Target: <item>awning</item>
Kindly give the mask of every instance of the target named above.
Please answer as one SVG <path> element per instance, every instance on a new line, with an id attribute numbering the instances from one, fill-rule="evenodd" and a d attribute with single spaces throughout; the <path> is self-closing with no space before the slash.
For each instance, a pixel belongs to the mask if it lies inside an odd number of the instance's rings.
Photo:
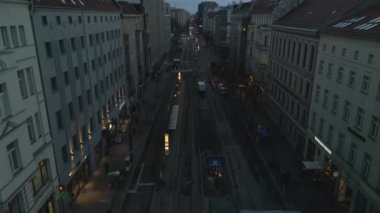
<path id="1" fill-rule="evenodd" d="M 303 170 L 322 170 L 322 168 L 319 164 L 318 162 L 314 161 L 302 161 L 302 162 L 304 166 Z"/>

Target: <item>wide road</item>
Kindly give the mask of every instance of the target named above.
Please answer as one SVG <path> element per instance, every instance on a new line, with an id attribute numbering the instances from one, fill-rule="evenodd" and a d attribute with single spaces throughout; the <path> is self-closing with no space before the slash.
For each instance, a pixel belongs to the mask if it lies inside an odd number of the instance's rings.
<path id="1" fill-rule="evenodd" d="M 182 73 L 180 82 L 177 86 L 178 72 L 172 72 L 165 90 L 161 93 L 162 102 L 148 141 L 147 146 L 134 178 L 134 181 L 130 189 L 122 212 L 156 213 L 163 212 L 175 213 L 180 212 L 190 213 L 209 212 L 237 212 L 242 209 L 249 209 L 270 210 L 283 208 L 277 201 L 278 197 L 259 158 L 241 121 L 237 115 L 239 108 L 229 100 L 229 95 L 221 95 L 209 82 L 209 64 L 217 57 L 212 49 L 206 48 L 202 38 L 197 39 L 200 46 L 200 51 L 195 53 L 197 44 L 195 38 L 186 38 L 182 38 L 182 52 L 180 56 Z M 224 175 L 222 187 L 215 187 L 215 183 L 206 178 L 205 171 L 205 156 L 211 153 L 222 156 L 224 160 Z M 179 106 L 176 130 L 168 132 L 169 115 L 173 105 Z M 169 156 L 165 157 L 163 150 L 164 133 L 169 133 L 170 137 Z M 207 84 L 207 90 L 205 94 L 199 94 L 196 87 L 196 80 L 204 80 Z M 193 58 L 194 54 L 199 54 L 198 60 Z"/>

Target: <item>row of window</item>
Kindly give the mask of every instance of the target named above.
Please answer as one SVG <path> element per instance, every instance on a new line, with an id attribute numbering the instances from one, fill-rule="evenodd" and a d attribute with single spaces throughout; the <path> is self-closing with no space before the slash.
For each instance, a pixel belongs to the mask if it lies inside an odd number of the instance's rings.
<path id="1" fill-rule="evenodd" d="M 367 64 L 373 64 L 374 60 L 374 55 L 372 54 L 368 54 L 367 59 Z M 359 52 L 360 51 L 356 50 L 352 52 L 352 57 L 354 60 L 358 60 L 359 58 Z M 342 48 L 341 51 L 341 56 L 345 57 L 346 55 L 347 57 L 347 50 L 346 48 Z M 333 45 L 331 47 L 331 52 L 332 54 L 336 54 L 336 47 L 337 46 Z M 323 48 L 322 48 L 325 53 L 327 50 L 327 44 L 323 44 Z"/>
<path id="2" fill-rule="evenodd" d="M 74 120 L 75 116 L 75 111 L 76 109 L 83 113 L 84 109 L 84 97 L 80 94 L 77 98 L 77 107 L 75 110 L 73 103 L 69 102 L 67 106 L 68 110 L 68 116 L 70 120 Z M 116 107 L 118 104 L 122 99 L 124 92 L 122 91 L 122 87 L 121 87 L 116 91 L 116 95 L 113 95 L 112 98 L 107 101 L 107 106 L 108 108 L 104 111 L 106 112 L 111 110 L 112 106 Z M 59 129 L 64 129 L 65 127 L 62 112 L 63 111 L 59 110 L 55 114 L 57 122 L 57 125 Z M 89 105 L 93 104 L 92 93 L 91 89 L 90 89 L 86 91 L 87 104 Z M 95 95 L 96 100 L 98 97 L 98 85 L 94 85 Z M 103 84 L 103 79 L 100 83 L 102 88 L 104 87 Z"/>
<path id="3" fill-rule="evenodd" d="M 290 95 L 289 95 L 279 87 L 275 84 L 271 84 L 271 90 L 272 96 L 276 99 L 278 103 L 282 105 L 285 110 L 296 120 L 303 126 L 306 126 L 307 118 L 307 110 L 303 107 L 302 107 L 300 103 Z"/>
<path id="4" fill-rule="evenodd" d="M 17 71 L 17 74 L 20 92 L 22 99 L 25 99 L 29 97 L 29 96 L 33 96 L 36 92 L 34 77 L 33 71 L 32 67 L 28 67 L 28 68 L 20 70 Z M 0 121 L 11 115 L 11 111 L 9 103 L 9 99 L 7 89 L 6 83 L 2 83 L 1 85 L 0 83 Z"/>
<path id="5" fill-rule="evenodd" d="M 342 103 L 340 103 L 340 97 L 336 94 L 334 94 L 332 99 L 331 110 L 332 114 L 335 115 L 339 114 L 339 109 L 341 104 L 342 106 L 342 119 L 347 122 L 350 120 L 351 110 L 351 103 L 347 100 L 346 100 Z M 371 123 L 369 129 L 368 136 L 374 139 L 377 139 L 379 133 L 380 119 L 376 115 L 372 115 Z M 363 127 L 363 122 L 365 118 L 365 113 L 364 109 L 359 107 L 358 109 L 357 107 L 356 115 L 354 123 L 355 128 L 359 131 L 362 131 Z M 330 103 L 329 90 L 325 89 L 324 91 L 324 95 L 322 103 L 324 108 L 326 108 L 326 109 L 330 107 Z M 315 97 L 315 101 L 317 102 L 319 101 L 319 97 L 320 89 L 318 85 L 317 88 Z M 312 122 L 312 126 L 311 124 L 312 129 L 314 128 L 315 118 L 315 113 L 313 113 Z"/>
<path id="6" fill-rule="evenodd" d="M 271 60 L 269 69 L 270 69 L 272 75 L 279 81 L 288 88 L 301 97 L 308 99 L 310 94 L 311 89 L 311 85 L 309 81 L 303 79 L 302 77 L 291 71 L 282 66 L 279 65 Z"/>
<path id="7" fill-rule="evenodd" d="M 95 35 L 96 39 L 96 45 L 100 44 L 99 41 L 100 34 L 102 38 L 103 43 L 104 41 L 105 43 L 104 32 L 101 33 L 97 33 L 92 35 L 89 35 L 89 43 L 91 47 L 94 45 L 94 40 L 93 35 Z M 120 37 L 120 30 L 114 30 L 110 31 L 106 32 L 107 41 L 115 39 L 119 37 Z M 51 42 L 45 42 L 45 49 L 47 57 L 49 58 L 53 57 L 53 48 Z M 62 39 L 58 41 L 59 45 L 59 51 L 61 55 L 65 55 L 67 51 L 66 50 L 65 41 L 66 40 Z M 74 52 L 77 50 L 77 46 L 76 37 L 71 37 L 70 40 L 71 51 Z M 84 36 L 80 36 L 80 46 L 83 50 L 86 47 L 85 42 Z M 121 51 L 120 49 L 120 53 L 121 55 Z"/>
<path id="8" fill-rule="evenodd" d="M 335 148 L 336 153 L 347 160 L 347 162 L 353 166 L 355 165 L 355 164 L 357 153 L 358 145 L 352 141 L 350 147 L 347 154 L 345 154 L 345 146 L 348 138 L 344 134 L 340 132 L 336 135 L 335 127 L 333 125 L 329 125 L 327 130 L 327 134 L 325 142 L 329 147 L 334 148 Z M 362 164 L 361 173 L 364 177 L 368 177 L 370 171 L 372 159 L 371 155 L 367 153 L 366 152 L 363 156 L 363 160 Z M 324 139 L 325 129 L 325 120 L 322 118 L 320 118 L 318 134 L 320 138 Z M 314 112 L 312 118 L 312 124 L 315 120 L 316 115 Z M 335 146 L 331 145 L 336 137 L 336 141 Z M 379 126 L 379 123 L 376 124 Z"/>
<path id="9" fill-rule="evenodd" d="M 121 33 L 120 29 L 116 30 L 112 30 L 104 32 L 92 34 L 89 35 L 89 42 L 90 46 L 97 45 L 101 43 L 102 41 L 103 43 L 107 40 L 108 41 L 113 40 L 117 38 L 120 38 Z"/>
<path id="10" fill-rule="evenodd" d="M 109 74 L 109 76 L 106 76 L 105 80 L 106 84 L 106 89 L 108 89 L 110 85 L 113 85 L 115 81 L 116 82 L 121 79 L 124 74 L 123 70 L 123 66 L 119 66 L 119 67 Z M 71 75 L 68 71 L 64 71 L 63 74 L 64 85 L 67 86 L 71 85 L 72 81 Z M 51 88 L 53 93 L 58 91 L 58 86 L 57 77 L 55 76 L 50 78 Z M 80 78 L 79 67 L 77 66 L 75 67 L 74 68 L 74 74 L 75 80 L 79 80 Z M 89 74 L 87 62 L 83 64 L 84 75 L 85 75 Z M 101 88 L 102 94 L 105 90 L 103 84 L 103 80 L 101 80 Z M 95 67 L 94 63 L 95 63 L 93 59 L 93 70 L 95 70 L 94 67 Z"/>
<path id="11" fill-rule="evenodd" d="M 109 15 L 111 16 L 87 16 L 87 23 L 91 23 L 91 19 L 95 23 L 99 22 L 98 21 L 98 17 L 100 23 L 106 22 L 112 22 L 120 20 L 120 16 L 113 16 Z M 46 16 L 41 16 L 42 25 L 46 26 L 49 24 L 48 17 Z M 60 16 L 55 16 L 55 24 L 57 25 L 61 25 L 62 23 L 62 17 Z M 69 24 L 73 24 L 75 21 L 75 17 L 73 16 L 67 16 L 67 23 Z M 82 22 L 82 16 L 77 16 L 76 19 L 78 24 L 81 24 Z"/>
<path id="12" fill-rule="evenodd" d="M 103 124 L 104 120 L 103 118 L 106 118 L 109 111 L 111 111 L 112 107 L 117 107 L 119 103 L 123 102 L 122 101 L 122 97 L 126 96 L 122 86 L 117 90 L 116 95 L 111 96 L 113 97 L 107 101 L 107 104 L 103 105 L 101 109 L 97 111 L 97 120 L 99 125 Z M 82 126 L 79 131 L 79 135 L 75 134 L 71 136 L 71 141 L 74 152 L 75 151 L 79 150 L 80 145 L 79 147 L 78 141 L 83 141 L 88 140 L 88 133 L 90 130 L 91 134 L 95 131 L 96 131 L 96 125 L 94 120 L 92 116 L 87 123 L 87 126 L 86 124 L 82 125 Z M 69 158 L 69 154 L 68 152 L 67 145 L 65 145 L 61 147 L 61 153 L 63 162 L 68 162 Z M 56 114 L 57 123 L 58 127 L 63 128 L 63 122 L 62 113 L 59 109 Z M 70 108 L 72 108 L 72 104 L 71 101 L 68 105 L 70 118 L 72 119 L 71 111 L 75 110 Z"/>
<path id="13" fill-rule="evenodd" d="M 272 45 L 271 47 L 272 55 L 276 56 L 285 60 L 288 62 L 303 68 L 309 71 L 312 71 L 315 59 L 316 49 L 314 45 L 305 43 L 304 42 L 287 39 L 275 36 L 272 36 Z"/>
<path id="14" fill-rule="evenodd" d="M 337 71 L 335 70 L 334 69 L 334 64 L 330 63 L 328 65 L 327 72 L 326 74 L 327 78 L 332 79 L 334 75 L 336 76 L 336 82 L 338 83 L 342 83 L 345 76 L 345 74 L 344 76 L 345 71 L 343 66 L 339 66 Z M 367 75 L 363 75 L 362 79 L 361 88 L 361 92 L 364 94 L 369 94 L 370 91 L 371 77 Z M 348 79 L 347 86 L 353 89 L 355 89 L 357 85 L 357 81 L 358 75 L 357 77 L 357 72 L 353 71 L 350 71 L 349 74 Z M 318 73 L 321 75 L 325 74 L 324 73 L 324 65 L 325 61 L 321 60 L 319 65 L 319 69 Z M 380 101 L 380 81 L 377 86 L 376 98 Z M 337 72 L 335 75 L 335 71 Z"/>
<path id="15" fill-rule="evenodd" d="M 10 31 L 11 38 L 12 42 L 12 47 L 15 48 L 21 46 L 25 46 L 27 45 L 27 41 L 25 31 L 25 29 L 23 25 L 18 25 L 20 26 L 9 26 L 11 27 L 4 26 L 0 26 L 1 35 L 3 44 L 3 46 L 7 49 L 11 48 L 11 43 L 9 35 L 8 31 L 9 32 Z M 9 31 L 8 30 L 9 27 Z"/>

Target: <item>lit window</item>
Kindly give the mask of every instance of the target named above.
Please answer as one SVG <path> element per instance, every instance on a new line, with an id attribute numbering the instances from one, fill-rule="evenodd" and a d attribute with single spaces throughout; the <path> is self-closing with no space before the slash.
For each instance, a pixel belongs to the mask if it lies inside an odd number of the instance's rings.
<path id="1" fill-rule="evenodd" d="M 42 188 L 47 183 L 49 179 L 47 165 L 45 164 L 47 164 L 46 160 L 44 160 L 39 162 L 37 170 L 36 170 L 34 175 L 30 182 L 32 186 L 34 195 L 35 197 Z"/>

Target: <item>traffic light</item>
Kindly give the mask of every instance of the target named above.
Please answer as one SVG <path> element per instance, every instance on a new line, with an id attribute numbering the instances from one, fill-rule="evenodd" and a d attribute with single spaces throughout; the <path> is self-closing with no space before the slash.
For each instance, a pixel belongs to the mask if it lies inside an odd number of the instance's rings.
<path id="1" fill-rule="evenodd" d="M 64 184 L 60 184 L 58 185 L 59 193 L 59 197 L 62 198 L 66 198 L 67 196 L 66 188 Z"/>

